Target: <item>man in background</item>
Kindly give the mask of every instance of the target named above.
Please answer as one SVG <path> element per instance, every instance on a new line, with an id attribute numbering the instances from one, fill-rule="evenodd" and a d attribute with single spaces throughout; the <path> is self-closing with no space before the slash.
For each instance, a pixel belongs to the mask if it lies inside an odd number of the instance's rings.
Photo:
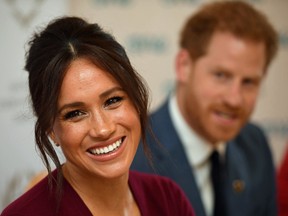
<path id="1" fill-rule="evenodd" d="M 176 57 L 175 65 L 176 77 L 176 87 L 175 91 L 160 108 L 150 115 L 150 121 L 154 135 L 148 135 L 147 140 L 151 149 L 154 168 L 151 168 L 145 158 L 143 149 L 139 148 L 131 169 L 147 172 L 154 172 L 172 179 L 180 185 L 190 200 L 198 216 L 276 216 L 276 206 L 275 171 L 271 153 L 265 135 L 259 127 L 248 122 L 255 107 L 262 81 L 267 74 L 268 67 L 276 54 L 278 46 L 278 37 L 276 32 L 264 15 L 245 2 L 237 1 L 220 1 L 206 5 L 188 19 L 182 30 L 180 37 L 180 49 Z"/>

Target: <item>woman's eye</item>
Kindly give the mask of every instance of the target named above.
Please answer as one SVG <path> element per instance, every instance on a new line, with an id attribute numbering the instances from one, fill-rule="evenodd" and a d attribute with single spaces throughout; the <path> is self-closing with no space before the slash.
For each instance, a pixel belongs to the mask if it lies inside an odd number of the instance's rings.
<path id="1" fill-rule="evenodd" d="M 119 96 L 110 98 L 105 102 L 104 107 L 113 106 L 113 105 L 118 103 L 124 99 L 121 97 L 117 97 Z"/>
<path id="2" fill-rule="evenodd" d="M 71 111 L 67 113 L 64 115 L 64 119 L 67 120 L 79 117 L 85 114 L 85 113 L 79 110 L 74 110 L 76 111 Z"/>

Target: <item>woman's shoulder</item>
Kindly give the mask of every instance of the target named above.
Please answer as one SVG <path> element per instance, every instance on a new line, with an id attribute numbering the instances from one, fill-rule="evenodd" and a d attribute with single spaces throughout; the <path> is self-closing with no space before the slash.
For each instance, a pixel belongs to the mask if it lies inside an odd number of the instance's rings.
<path id="1" fill-rule="evenodd" d="M 0 216 L 17 215 L 25 216 L 38 215 L 43 215 L 43 211 L 48 208 L 49 209 L 48 203 L 53 203 L 53 199 L 51 195 L 51 190 L 49 190 L 48 179 L 49 178 L 45 177 L 44 178 L 28 190 L 15 200 L 8 205 L 3 211 Z"/>
<path id="2" fill-rule="evenodd" d="M 159 190 L 165 189 L 165 188 L 169 187 L 176 188 L 174 189 L 178 190 L 179 186 L 172 180 L 166 177 L 155 174 L 146 173 L 132 170 L 134 171 L 130 171 L 130 175 L 129 179 L 130 183 L 136 184 L 136 185 L 140 186 L 145 187 L 145 189 L 151 188 L 155 188 Z"/>
<path id="3" fill-rule="evenodd" d="M 153 174 L 144 173 L 136 171 L 130 171 L 129 182 L 130 187 L 137 202 L 139 207 L 143 212 L 147 210 L 146 214 L 142 212 L 144 216 L 145 215 L 184 215 L 191 216 L 195 214 L 189 202 L 184 193 L 176 183 L 170 179 L 159 175 Z"/>
<path id="4" fill-rule="evenodd" d="M 154 174 L 145 173 L 137 171 L 130 171 L 129 183 L 131 187 L 132 187 L 140 193 L 148 194 L 150 193 L 155 194 L 155 197 L 159 198 L 157 197 L 163 196 L 165 200 L 166 199 L 174 199 L 175 195 L 177 196 L 177 200 L 179 198 L 187 199 L 184 193 L 180 187 L 172 180 L 170 178 Z"/>
<path id="5" fill-rule="evenodd" d="M 58 191 L 56 184 L 58 171 L 53 170 L 50 183 L 47 176 L 25 193 L 6 207 L 0 216 L 46 216 L 57 215 L 61 216 L 72 215 L 80 215 L 82 216 L 87 215 L 91 216 L 91 213 L 79 196 L 69 183 L 63 178 L 61 186 L 61 191 Z"/>

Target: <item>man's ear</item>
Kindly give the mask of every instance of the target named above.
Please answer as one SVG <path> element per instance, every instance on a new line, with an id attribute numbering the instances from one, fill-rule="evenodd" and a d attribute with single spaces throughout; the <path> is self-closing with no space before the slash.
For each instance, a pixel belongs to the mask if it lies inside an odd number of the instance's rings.
<path id="1" fill-rule="evenodd" d="M 192 61 L 190 57 L 189 52 L 185 49 L 180 49 L 176 56 L 175 68 L 176 70 L 176 78 L 178 82 L 186 82 L 186 81 L 188 78 L 190 71 L 191 73 L 192 67 Z"/>

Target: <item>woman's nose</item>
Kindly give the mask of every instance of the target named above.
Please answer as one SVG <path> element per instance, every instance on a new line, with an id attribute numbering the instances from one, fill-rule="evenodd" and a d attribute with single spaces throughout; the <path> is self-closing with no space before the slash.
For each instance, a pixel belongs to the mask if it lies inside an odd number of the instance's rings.
<path id="1" fill-rule="evenodd" d="M 94 137 L 103 138 L 107 138 L 113 134 L 115 130 L 116 126 L 115 126 L 114 122 L 110 116 L 109 113 L 104 113 L 105 111 L 103 112 L 96 112 L 96 113 L 92 115 L 90 125 L 90 135 Z"/>

